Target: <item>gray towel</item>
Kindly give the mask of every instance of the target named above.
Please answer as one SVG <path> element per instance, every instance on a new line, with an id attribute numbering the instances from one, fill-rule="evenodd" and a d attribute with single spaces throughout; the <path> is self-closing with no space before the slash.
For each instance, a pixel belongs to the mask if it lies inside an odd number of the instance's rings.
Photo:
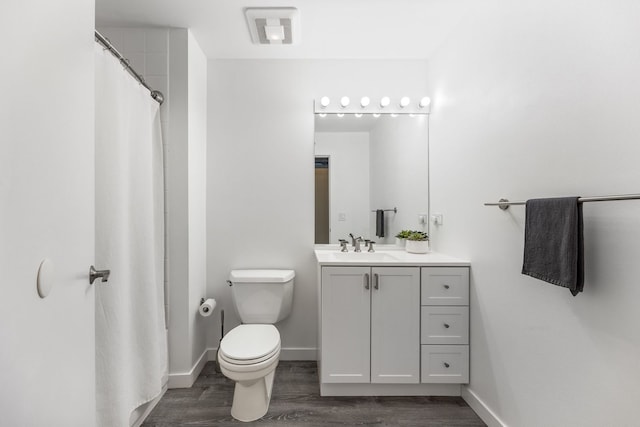
<path id="1" fill-rule="evenodd" d="M 582 205 L 578 201 L 578 197 L 562 197 L 564 198 L 534 199 L 526 201 L 524 257 L 522 273 L 550 283 L 568 288 L 574 297 L 583 290 L 584 278 L 583 249 L 583 230 Z"/>
<path id="2" fill-rule="evenodd" d="M 376 211 L 376 236 L 379 237 L 384 237 L 384 210 L 380 209 L 379 209 L 377 210 Z"/>

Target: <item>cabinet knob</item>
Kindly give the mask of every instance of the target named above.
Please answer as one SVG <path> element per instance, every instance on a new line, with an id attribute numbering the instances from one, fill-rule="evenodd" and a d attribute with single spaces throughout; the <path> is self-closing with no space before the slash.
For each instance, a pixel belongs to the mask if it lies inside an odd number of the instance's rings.
<path id="1" fill-rule="evenodd" d="M 444 327 L 448 329 L 450 326 L 449 324 L 445 323 L 444 322 Z"/>
<path id="2" fill-rule="evenodd" d="M 447 368 L 451 367 L 450 366 L 450 364 L 446 362 L 444 362 L 444 366 Z"/>
<path id="3" fill-rule="evenodd" d="M 447 284 L 445 284 L 442 286 L 446 289 L 449 289 L 451 287 Z"/>

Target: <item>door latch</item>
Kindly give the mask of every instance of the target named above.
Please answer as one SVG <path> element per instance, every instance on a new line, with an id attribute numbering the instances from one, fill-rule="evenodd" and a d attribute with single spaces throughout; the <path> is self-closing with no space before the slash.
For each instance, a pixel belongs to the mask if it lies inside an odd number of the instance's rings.
<path id="1" fill-rule="evenodd" d="M 93 284 L 96 279 L 101 278 L 101 282 L 107 282 L 109 278 L 110 274 L 110 270 L 96 270 L 94 266 L 90 266 L 89 277 L 90 284 Z"/>

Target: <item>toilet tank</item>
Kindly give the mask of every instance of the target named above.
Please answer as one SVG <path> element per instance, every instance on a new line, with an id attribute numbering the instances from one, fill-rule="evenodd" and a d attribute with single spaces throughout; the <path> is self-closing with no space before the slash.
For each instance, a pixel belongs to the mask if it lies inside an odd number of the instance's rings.
<path id="1" fill-rule="evenodd" d="M 287 317 L 291 312 L 293 293 L 293 286 L 295 274 L 294 270 L 266 270 L 251 269 L 253 270 L 232 270 L 229 277 L 231 283 L 232 297 L 237 312 L 242 322 L 246 324 L 274 324 Z"/>

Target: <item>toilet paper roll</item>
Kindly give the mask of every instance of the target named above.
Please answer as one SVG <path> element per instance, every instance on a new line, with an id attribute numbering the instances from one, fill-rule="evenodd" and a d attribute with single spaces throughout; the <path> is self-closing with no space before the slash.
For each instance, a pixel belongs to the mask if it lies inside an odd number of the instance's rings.
<path id="1" fill-rule="evenodd" d="M 201 304 L 199 308 L 199 312 L 203 317 L 207 317 L 211 315 L 216 307 L 216 303 L 215 299 L 211 298 L 210 298 L 205 301 L 205 302 Z"/>

